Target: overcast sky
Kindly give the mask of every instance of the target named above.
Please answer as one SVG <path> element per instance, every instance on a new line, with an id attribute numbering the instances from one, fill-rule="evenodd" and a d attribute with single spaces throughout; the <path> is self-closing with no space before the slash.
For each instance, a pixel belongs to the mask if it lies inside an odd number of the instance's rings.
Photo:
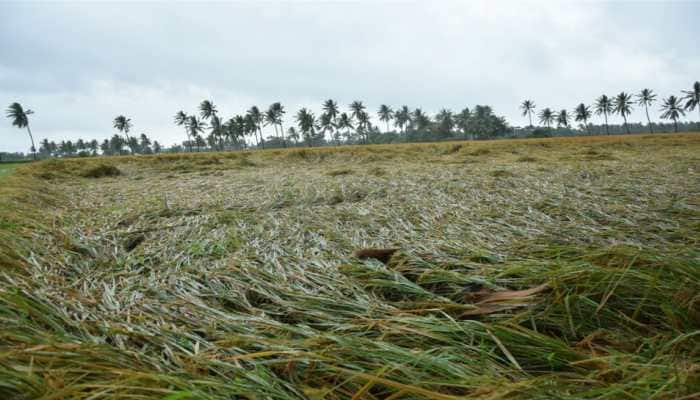
<path id="1" fill-rule="evenodd" d="M 457 111 L 468 105 L 489 104 L 513 125 L 526 125 L 518 110 L 519 102 L 530 97 L 539 107 L 570 110 L 580 102 L 591 103 L 597 96 L 650 87 L 663 97 L 687 89 L 700 77 L 700 52 L 698 47 L 700 2 L 581 2 L 471 1 L 449 2 L 427 1 L 413 2 L 364 2 L 128 3 L 14 3 L 0 0 L 0 105 L 4 109 L 14 100 L 35 111 L 30 120 L 37 139 L 107 138 L 113 134 L 112 119 L 120 113 L 129 116 L 134 124 L 133 134 L 144 132 L 167 145 L 183 140 L 184 132 L 172 124 L 173 116 L 180 109 L 192 114 L 203 99 L 212 99 L 226 119 L 254 104 L 264 108 L 278 100 L 287 108 L 287 126 L 298 107 L 305 106 L 318 110 L 323 99 L 334 98 L 345 107 L 354 99 L 362 100 L 373 111 L 381 104 L 418 106 L 432 113 L 444 107 Z M 0 125 L 0 151 L 28 151 L 27 133 L 12 127 L 5 118 Z M 644 119 L 637 109 L 631 120 Z"/>

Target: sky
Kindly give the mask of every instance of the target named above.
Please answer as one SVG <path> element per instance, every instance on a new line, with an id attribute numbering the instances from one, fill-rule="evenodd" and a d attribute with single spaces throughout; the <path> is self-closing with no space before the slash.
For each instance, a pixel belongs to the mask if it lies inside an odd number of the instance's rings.
<path id="1" fill-rule="evenodd" d="M 700 77 L 700 53 L 698 49 L 700 1 L 625 2 L 523 1 L 439 1 L 287 2 L 257 1 L 229 3 L 185 2 L 0 2 L 0 108 L 16 101 L 35 111 L 30 120 L 35 138 L 59 141 L 78 138 L 103 139 L 116 133 L 111 122 L 120 113 L 132 118 L 134 134 L 145 133 L 167 146 L 184 140 L 184 129 L 173 124 L 173 115 L 180 110 L 194 114 L 203 99 L 212 99 L 226 120 L 256 104 L 262 109 L 279 100 L 286 108 L 285 126 L 291 125 L 295 111 L 304 106 L 318 112 L 322 101 L 330 97 L 346 108 L 354 100 L 361 100 L 373 111 L 381 105 L 420 107 L 433 114 L 444 107 L 456 111 L 479 104 L 489 104 L 513 126 L 527 125 L 517 106 L 525 99 L 532 99 L 538 107 L 572 110 L 580 101 L 589 104 L 602 94 L 614 95 L 622 91 L 635 93 L 647 86 L 663 97 L 689 89 Z M 29 151 L 28 135 L 0 119 L 0 151 Z M 630 120 L 643 121 L 643 112 L 637 108 Z M 658 104 L 651 110 L 652 118 L 658 116 Z"/>

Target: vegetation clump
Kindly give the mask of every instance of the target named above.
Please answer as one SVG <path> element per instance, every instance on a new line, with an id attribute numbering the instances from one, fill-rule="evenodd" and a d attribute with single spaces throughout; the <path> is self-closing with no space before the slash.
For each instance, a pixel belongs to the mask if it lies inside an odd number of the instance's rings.
<path id="1" fill-rule="evenodd" d="M 80 176 L 88 178 L 116 177 L 122 174 L 121 170 L 114 165 L 101 163 L 94 166 L 91 166 L 87 168 L 80 173 Z"/>

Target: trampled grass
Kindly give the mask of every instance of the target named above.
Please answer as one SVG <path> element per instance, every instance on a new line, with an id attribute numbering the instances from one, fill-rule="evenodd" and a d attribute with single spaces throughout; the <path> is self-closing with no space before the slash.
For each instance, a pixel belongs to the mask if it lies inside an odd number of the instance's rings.
<path id="1" fill-rule="evenodd" d="M 691 399 L 700 393 L 700 136 L 691 134 L 279 150 L 252 152 L 48 161 L 21 167 L 0 186 L 0 264 L 0 398 L 264 399 L 452 399 L 456 398 L 609 399 Z M 397 248 L 388 260 L 353 256 L 356 249 Z"/>

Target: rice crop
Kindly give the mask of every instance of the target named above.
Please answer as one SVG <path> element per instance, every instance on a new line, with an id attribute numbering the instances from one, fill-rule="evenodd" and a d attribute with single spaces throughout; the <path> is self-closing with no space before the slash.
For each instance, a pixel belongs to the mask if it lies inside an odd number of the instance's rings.
<path id="1" fill-rule="evenodd" d="M 700 134 L 686 134 L 324 148 L 44 161 L 21 166 L 0 183 L 0 398 L 35 399 L 686 399 L 700 398 Z"/>

